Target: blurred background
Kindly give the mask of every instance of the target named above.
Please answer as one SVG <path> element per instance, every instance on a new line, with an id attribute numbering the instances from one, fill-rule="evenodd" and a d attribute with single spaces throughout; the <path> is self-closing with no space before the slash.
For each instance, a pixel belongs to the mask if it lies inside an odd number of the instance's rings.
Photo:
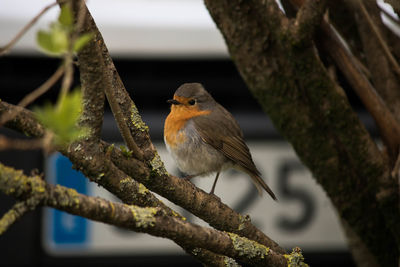
<path id="1" fill-rule="evenodd" d="M 234 114 L 243 130 L 254 159 L 264 178 L 278 197 L 279 202 L 274 202 L 266 195 L 259 197 L 255 188 L 247 177 L 234 171 L 223 173 L 215 192 L 226 203 L 239 212 L 250 215 L 252 221 L 270 237 L 289 250 L 297 245 L 302 248 L 307 262 L 312 266 L 354 266 L 345 241 L 343 232 L 334 210 L 321 187 L 314 181 L 305 167 L 300 163 L 290 145 L 282 139 L 249 92 L 230 59 L 222 37 L 210 17 L 201 0 L 113 0 L 89 0 L 88 6 L 106 42 L 122 80 L 150 129 L 151 136 L 170 172 L 180 175 L 171 159 L 167 155 L 162 139 L 163 123 L 170 109 L 166 100 L 171 98 L 177 87 L 184 82 L 201 82 L 214 98 Z M 127 231 L 49 209 L 40 209 L 25 216 L 0 238 L 1 265 L 68 266 L 72 265 L 95 266 L 201 266 L 171 241 Z M 57 7 L 49 11 L 17 44 L 10 54 L 0 58 L 0 79 L 1 99 L 16 104 L 23 96 L 43 83 L 55 70 L 60 63 L 58 59 L 47 57 L 38 51 L 35 40 L 36 30 L 47 28 L 50 22 L 55 20 L 59 11 Z M 29 173 L 35 169 L 44 172 L 48 181 L 76 188 L 80 192 L 117 201 L 105 191 L 72 169 L 69 161 L 58 154 L 45 158 L 40 151 L 10 151 L 0 151 L 0 161 Z M 50 1 L 14 0 L 0 0 L 0 47 L 7 42 Z M 122 141 L 108 108 L 104 121 L 103 136 L 105 140 L 118 144 Z M 347 92 L 352 104 L 370 132 L 375 135 L 376 129 L 371 119 L 361 107 L 357 99 L 351 92 Z M 196 185 L 208 192 L 214 180 L 210 178 L 192 179 Z M 0 195 L 0 214 L 7 211 L 14 202 L 11 198 Z M 58 91 L 54 88 L 44 95 L 33 106 L 56 98 Z M 192 222 L 206 224 L 184 210 L 175 208 Z M 18 138 L 23 136 L 2 128 L 0 133 Z M 75 83 L 79 85 L 79 73 L 75 74 Z"/>

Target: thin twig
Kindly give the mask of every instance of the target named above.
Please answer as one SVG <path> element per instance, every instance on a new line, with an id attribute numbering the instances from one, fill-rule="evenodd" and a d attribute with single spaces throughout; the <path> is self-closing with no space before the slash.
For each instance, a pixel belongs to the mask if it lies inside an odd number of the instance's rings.
<path id="1" fill-rule="evenodd" d="M 397 180 L 400 179 L 400 172 L 399 174 L 400 168 L 400 154 L 399 154 L 395 162 L 395 164 L 391 173 L 392 177 Z"/>
<path id="2" fill-rule="evenodd" d="M 6 212 L 0 220 L 0 236 L 4 233 L 17 221 L 25 214 L 32 209 L 27 203 L 26 201 L 20 201 L 22 202 L 18 202 L 7 212 Z"/>
<path id="3" fill-rule="evenodd" d="M 389 61 L 393 66 L 395 71 L 400 78 L 400 67 L 397 62 L 395 58 L 393 56 L 390 50 L 382 36 L 377 26 L 372 19 L 367 10 L 362 0 L 358 0 L 359 5 L 362 12 L 376 37 L 377 37 L 378 41 L 382 48 L 384 53 L 387 57 Z"/>
<path id="4" fill-rule="evenodd" d="M 101 60 L 102 65 L 101 68 L 103 73 L 102 76 L 105 83 L 104 92 L 108 101 L 116 122 L 124 141 L 128 148 L 133 154 L 136 159 L 143 160 L 144 158 L 144 154 L 136 143 L 132 136 L 131 132 L 127 124 L 127 118 L 124 117 L 124 114 L 118 102 L 112 82 L 113 76 L 104 59 Z M 96 49 L 99 50 L 99 54 L 101 54 L 100 47 L 97 46 Z"/>
<path id="5" fill-rule="evenodd" d="M 321 35 L 318 40 L 323 47 L 328 51 L 337 65 L 338 65 L 356 93 L 359 97 L 379 127 L 382 137 L 388 149 L 391 158 L 395 160 L 400 146 L 400 125 L 387 107 L 382 99 L 360 69 L 354 60 L 354 57 L 349 50 L 344 47 L 339 36 L 338 32 L 334 30 L 333 26 L 324 21 L 321 24 Z"/>
<path id="6" fill-rule="evenodd" d="M 314 35 L 315 31 L 320 24 L 320 22 L 323 18 L 324 12 L 326 8 L 326 0 L 306 0 L 299 10 L 296 16 L 294 23 L 291 28 L 292 36 L 295 44 L 297 45 L 303 42 L 308 42 L 312 40 L 312 36 Z"/>
<path id="7" fill-rule="evenodd" d="M 143 160 L 144 156 L 142 152 L 134 140 L 122 112 L 114 93 L 111 81 L 112 76 L 103 60 L 103 64 L 102 68 L 103 70 L 103 76 L 106 83 L 105 89 L 105 94 L 110 105 L 113 114 L 116 120 L 118 127 L 125 142 L 130 151 L 132 151 L 135 157 L 140 160 Z"/>
<path id="8" fill-rule="evenodd" d="M 366 78 L 370 79 L 371 77 L 371 73 L 367 67 L 356 57 L 353 57 L 355 63 L 366 77 Z"/>
<path id="9" fill-rule="evenodd" d="M 65 69 L 64 66 L 60 66 L 52 76 L 47 80 L 39 87 L 32 92 L 25 96 L 18 104 L 20 108 L 8 113 L 4 113 L 4 115 L 0 117 L 0 126 L 1 126 L 8 121 L 11 120 L 21 112 L 23 107 L 25 107 L 34 101 L 52 87 L 60 78 L 64 72 Z"/>
<path id="10" fill-rule="evenodd" d="M 35 90 L 29 94 L 24 97 L 18 104 L 18 106 L 25 107 L 34 101 L 43 94 L 57 82 L 64 72 L 64 66 L 60 66 L 56 71 L 45 83 Z"/>
<path id="11" fill-rule="evenodd" d="M 33 150 L 42 148 L 43 144 L 43 140 L 41 139 L 12 139 L 5 137 L 7 136 L 0 135 L 0 151 L 3 150 L 11 149 L 22 150 Z"/>
<path id="12" fill-rule="evenodd" d="M 86 13 L 86 7 L 85 0 L 81 0 L 83 1 L 80 1 L 79 11 L 78 11 L 76 24 L 75 31 L 76 35 L 77 33 L 78 35 L 83 28 L 83 26 L 85 21 Z"/>
<path id="13" fill-rule="evenodd" d="M 61 106 L 62 100 L 64 99 L 68 92 L 71 86 L 73 79 L 74 68 L 73 65 L 73 56 L 71 51 L 68 51 L 64 58 L 64 62 L 63 62 L 65 69 L 65 74 L 62 81 L 61 89 L 58 102 L 58 108 L 62 107 Z"/>
<path id="14" fill-rule="evenodd" d="M 0 56 L 4 55 L 9 52 L 9 51 L 22 36 L 37 22 L 39 18 L 43 15 L 50 9 L 59 3 L 55 2 L 51 4 L 50 4 L 41 10 L 29 23 L 22 28 L 20 32 L 18 32 L 16 36 L 7 44 L 4 46 L 0 48 Z M 68 0 L 64 0 L 63 2 L 70 1 Z"/>
<path id="15" fill-rule="evenodd" d="M 73 31 L 70 34 L 68 44 L 68 50 L 64 57 L 65 71 L 65 75 L 63 80 L 59 99 L 62 100 L 67 94 L 71 86 L 73 81 L 74 67 L 73 61 L 74 55 L 73 46 L 79 35 L 79 29 L 81 29 L 83 25 L 86 13 L 85 5 L 85 1 L 81 1 L 80 7 L 77 16 L 78 18 Z M 59 101 L 59 107 L 62 102 L 63 101 Z"/>

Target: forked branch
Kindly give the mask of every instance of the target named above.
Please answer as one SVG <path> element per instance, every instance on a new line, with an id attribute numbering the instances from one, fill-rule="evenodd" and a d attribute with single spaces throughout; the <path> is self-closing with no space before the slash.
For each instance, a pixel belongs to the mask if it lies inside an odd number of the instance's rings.
<path id="1" fill-rule="evenodd" d="M 97 197 L 91 197 L 80 194 L 72 189 L 57 185 L 56 186 L 48 184 L 38 176 L 28 177 L 23 175 L 21 171 L 17 171 L 0 164 L 0 191 L 18 198 L 22 198 L 29 196 L 30 198 L 40 200 L 36 203 L 51 207 L 94 220 L 126 228 L 134 231 L 148 233 L 156 236 L 169 238 L 184 247 L 193 247 L 193 244 L 200 248 L 205 248 L 219 254 L 223 254 L 254 266 L 263 266 L 267 265 L 278 266 L 287 266 L 287 262 L 291 255 L 279 255 L 271 249 L 256 242 L 232 233 L 221 232 L 211 228 L 202 227 L 176 218 L 165 214 L 160 208 L 149 207 L 145 208 L 108 201 Z"/>

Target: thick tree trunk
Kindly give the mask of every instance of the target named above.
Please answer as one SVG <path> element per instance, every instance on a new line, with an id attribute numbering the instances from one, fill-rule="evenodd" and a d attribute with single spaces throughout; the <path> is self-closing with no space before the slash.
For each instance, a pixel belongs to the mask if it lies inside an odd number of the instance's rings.
<path id="1" fill-rule="evenodd" d="M 342 218 L 362 241 L 371 253 L 382 266 L 394 266 L 398 259 L 398 245 L 395 238 L 398 233 L 392 228 L 394 221 L 387 218 L 388 213 L 394 212 L 398 218 L 398 207 L 384 208 L 377 199 L 377 195 L 383 182 L 389 180 L 396 193 L 397 184 L 390 176 L 388 161 L 379 150 L 350 106 L 345 94 L 340 86 L 331 80 L 319 58 L 311 40 L 303 39 L 292 30 L 301 22 L 299 15 L 296 21 L 287 20 L 274 1 L 204 0 L 211 15 L 224 37 L 231 56 L 247 85 L 280 132 L 293 146 L 302 162 L 310 169 L 316 179 L 324 188 Z M 398 194 L 391 194 L 386 201 L 396 203 Z"/>

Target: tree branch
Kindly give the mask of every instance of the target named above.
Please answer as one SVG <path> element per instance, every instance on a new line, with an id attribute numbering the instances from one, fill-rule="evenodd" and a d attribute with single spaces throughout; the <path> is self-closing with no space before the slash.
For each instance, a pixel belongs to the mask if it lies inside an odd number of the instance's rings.
<path id="1" fill-rule="evenodd" d="M 24 215 L 29 211 L 33 209 L 34 207 L 29 206 L 27 202 L 28 201 L 19 201 L 21 202 L 17 202 L 7 213 L 6 212 L 0 220 L 0 235 L 1 235 L 7 231 L 10 227 Z"/>
<path id="2" fill-rule="evenodd" d="M 102 143 L 81 142 L 73 144 L 70 148 L 68 152 L 64 152 L 78 168 L 90 179 L 105 188 L 119 198 L 125 203 L 138 205 L 144 207 L 156 207 L 161 209 L 165 215 L 171 216 L 182 221 L 187 220 L 182 216 L 157 199 L 144 185 L 137 182 L 119 169 L 108 159 L 115 149 L 113 145 L 112 146 Z M 219 266 L 218 263 L 224 257 L 204 250 L 199 253 L 193 254 L 193 246 L 190 247 L 183 247 L 184 250 L 200 260 L 206 257 L 213 263 L 213 266 Z M 141 173 L 146 176 L 148 175 L 146 167 L 141 161 L 134 159 L 130 159 L 130 167 L 136 170 L 136 173 Z"/>
<path id="3" fill-rule="evenodd" d="M 152 167 L 150 168 L 145 164 L 132 158 L 127 158 L 118 149 L 109 149 L 110 145 L 103 143 L 100 147 L 92 143 L 79 142 L 72 145 L 65 153 L 79 170 L 83 171 L 86 176 L 91 177 L 92 181 L 98 183 L 127 203 L 140 203 L 136 198 L 141 196 L 144 187 L 137 186 L 133 180 L 127 179 L 123 179 L 128 175 L 143 183 L 148 188 L 166 197 L 173 202 L 190 211 L 197 216 L 210 223 L 210 225 L 218 229 L 233 232 L 256 241 L 269 247 L 278 253 L 285 253 L 285 250 L 269 238 L 252 224 L 249 217 L 243 216 L 234 211 L 224 204 L 216 197 L 208 194 L 197 188 L 191 183 L 169 175 L 165 170 L 158 155 L 151 161 Z M 15 106 L 0 101 L 0 111 L 12 108 Z M 32 115 L 29 111 L 24 111 L 23 113 L 28 121 L 33 120 Z M 109 163 L 101 153 L 108 154 L 113 163 Z M 146 199 L 143 199 L 145 206 L 150 206 Z M 20 127 L 16 129 L 25 132 Z"/>
<path id="4" fill-rule="evenodd" d="M 75 164 L 77 169 L 83 172 L 88 178 L 102 186 L 125 202 L 145 206 L 158 206 L 163 207 L 164 205 L 142 185 L 136 182 L 120 170 L 110 161 L 107 158 L 108 153 L 113 150 L 113 146 L 108 145 L 106 146 L 93 142 L 87 142 L 83 141 L 72 144 L 66 148 L 58 148 Z M 23 132 L 27 132 L 35 137 L 42 137 L 44 132 L 42 127 L 33 116 L 32 112 L 22 109 L 21 113 L 11 122 L 16 122 L 12 126 L 18 126 L 10 128 Z M 131 159 L 130 162 L 132 168 L 138 169 L 137 173 L 141 173 L 141 175 L 148 176 L 147 168 L 142 162 Z M 0 115 L 6 112 L 11 112 L 19 107 L 1 101 L 0 104 Z M 20 127 L 28 124 L 27 128 Z"/>
<path id="5" fill-rule="evenodd" d="M 328 53 L 345 76 L 361 100 L 376 122 L 381 133 L 383 140 L 386 145 L 391 161 L 390 165 L 393 166 L 398 156 L 400 144 L 400 126 L 393 114 L 360 69 L 355 58 L 351 53 L 344 45 L 338 34 L 330 24 L 324 20 L 321 24 L 320 30 L 317 35 L 317 43 L 324 51 Z M 399 217 L 398 203 L 400 198 L 399 195 L 399 182 L 391 175 L 389 170 L 386 168 L 382 175 L 378 177 L 375 181 L 377 185 L 375 191 L 376 198 L 388 228 L 392 231 L 393 235 L 396 239 L 398 244 L 400 244 L 400 226 L 395 223 Z M 364 43 L 370 45 L 370 31 L 368 27 L 368 31 L 360 31 L 364 36 Z M 398 101 L 398 98 L 393 96 L 389 102 Z M 383 72 L 384 66 L 378 64 Z M 302 0 L 296 2 L 301 5 Z M 385 80 L 384 87 L 388 87 Z M 376 54 L 376 49 L 368 49 L 374 51 Z"/>
<path id="6" fill-rule="evenodd" d="M 108 55 L 108 50 L 103 43 L 104 41 L 101 34 L 98 30 L 92 17 L 89 11 L 86 7 L 85 2 L 81 0 L 75 2 L 74 8 L 76 16 L 80 13 L 85 13 L 84 28 L 86 32 L 93 32 L 96 38 L 90 43 L 90 47 L 86 47 L 84 59 L 81 55 L 80 61 L 83 65 L 83 72 L 81 76 L 81 82 L 89 87 L 87 88 L 93 88 L 91 81 L 100 78 L 101 89 L 107 98 L 121 134 L 127 146 L 133 153 L 136 158 L 142 160 L 143 158 L 143 154 L 133 139 L 126 122 L 126 117 L 124 117 L 119 104 L 116 98 L 114 91 L 111 72 L 115 71 L 115 68 L 110 57 L 106 57 L 103 55 Z M 88 92 L 86 97 L 90 100 L 90 97 L 96 96 L 100 93 L 95 92 L 100 89 L 96 87 L 96 91 L 92 92 Z M 88 70 L 88 66 L 95 67 L 95 75 L 89 75 L 91 74 Z M 91 112 L 86 112 L 86 117 L 91 118 Z M 103 111 L 104 103 L 101 103 L 100 107 L 94 107 L 97 109 L 102 108 Z M 97 112 L 92 113 L 97 115 L 98 119 L 102 113 Z M 95 101 L 100 104 L 96 97 Z M 87 105 L 88 110 L 92 109 Z M 104 95 L 101 99 L 104 101 Z"/>
<path id="7" fill-rule="evenodd" d="M 195 248 L 189 251 L 185 250 L 189 255 L 192 255 L 199 259 L 203 266 L 216 267 L 241 267 L 241 265 L 236 261 L 232 258 L 218 254 L 212 252 L 208 250 L 200 248 Z"/>
<path id="8" fill-rule="evenodd" d="M 319 26 L 323 18 L 324 13 L 326 8 L 326 0 L 305 0 L 304 4 L 302 5 L 297 13 L 294 23 L 290 29 L 291 37 L 294 41 L 294 45 L 297 46 L 306 42 L 309 43 L 313 40 L 313 36 L 316 30 Z"/>
<path id="9" fill-rule="evenodd" d="M 279 253 L 285 253 L 284 249 L 254 226 L 251 222 L 250 217 L 241 215 L 222 203 L 220 199 L 214 195 L 210 195 L 197 187 L 190 182 L 168 174 L 160 163 L 161 161 L 158 157 L 153 160 L 153 167 L 150 171 L 150 176 L 144 176 L 138 173 L 138 169 L 133 167 L 129 159 L 125 158 L 121 152 L 114 149 L 110 156 L 113 163 L 121 169 L 125 173 L 133 177 L 138 181 L 144 184 L 153 191 L 167 198 L 171 201 L 196 215 L 206 221 L 212 226 L 220 230 L 231 232 L 244 236 L 270 247 L 275 251 Z"/>
<path id="10" fill-rule="evenodd" d="M 133 138 L 130 130 L 127 124 L 127 120 L 122 111 L 115 94 L 110 79 L 105 79 L 106 83 L 105 92 L 106 96 L 117 123 L 118 127 L 127 146 L 133 153 L 133 154 L 136 159 L 143 160 L 144 158 L 143 152 L 140 149 Z M 103 68 L 103 77 L 110 77 L 109 71 L 104 64 Z"/>
<path id="11" fill-rule="evenodd" d="M 44 182 L 40 177 L 36 176 L 36 179 L 29 179 L 24 175 L 22 171 L 17 171 L 11 168 L 5 166 L 0 163 L 0 190 L 6 194 L 11 195 L 18 199 L 18 202 L 6 213 L 3 216 L 0 220 L 0 235 L 7 231 L 11 225 L 21 218 L 25 214 L 29 211 L 35 209 L 39 205 L 40 205 L 45 198 L 45 191 L 43 186 Z"/>
<path id="12" fill-rule="evenodd" d="M 34 117 L 31 111 L 5 102 L 0 100 L 0 117 L 2 117 L 5 113 L 10 114 L 17 113 L 17 115 L 12 119 L 5 123 L 5 126 L 25 134 L 26 135 L 35 137 L 39 137 L 39 138 L 44 136 L 45 131 L 43 127 Z"/>
<path id="13" fill-rule="evenodd" d="M 287 25 L 278 25 L 258 3 L 265 1 L 215 0 L 205 0 L 206 6 L 225 39 L 231 56 L 244 80 L 273 122 L 275 126 L 292 145 L 300 159 L 310 170 L 317 181 L 323 186 L 339 213 L 348 223 L 382 264 L 393 265 L 398 259 L 398 252 L 392 230 L 397 234 L 397 227 L 389 229 L 394 221 L 388 218 L 399 218 L 398 213 L 393 207 L 397 207 L 398 195 L 392 194 L 386 201 L 397 204 L 389 209 L 390 204 L 384 208 L 378 204 L 377 194 L 381 187 L 376 187 L 377 183 L 390 180 L 389 162 L 382 154 L 352 109 L 342 89 L 330 79 L 313 46 L 297 49 L 282 36 L 282 29 L 287 29 Z M 392 190 L 399 188 L 391 180 Z M 368 224 L 359 224 L 363 221 L 368 221 Z M 267 33 L 268 38 L 266 43 L 265 34 L 260 33 Z M 382 230 L 377 234 L 376 229 Z M 371 203 L 368 207 L 364 203 Z M 353 192 L 358 192 L 356 197 Z"/>
<path id="14" fill-rule="evenodd" d="M 391 72 L 381 64 L 375 61 L 371 64 L 374 70 L 378 65 L 379 73 L 385 69 L 385 75 L 376 75 L 378 71 L 374 71 L 374 76 L 379 76 L 375 80 L 378 86 L 383 87 L 380 93 L 387 96 L 384 102 L 378 94 L 360 69 L 356 60 L 344 45 L 338 35 L 337 31 L 324 19 L 321 24 L 320 30 L 316 39 L 325 51 L 329 54 L 336 64 L 341 70 L 360 98 L 367 109 L 373 117 L 379 128 L 383 139 L 388 149 L 389 154 L 393 165 L 399 151 L 400 141 L 400 126 L 398 122 L 386 105 L 387 102 L 389 106 L 396 115 L 400 114 L 399 106 L 397 102 L 400 96 L 396 94 L 398 90 L 397 82 L 388 82 L 390 74 L 387 72 Z M 364 32 L 359 25 L 359 31 L 365 38 L 364 45 L 372 46 L 375 42 L 370 42 L 370 26 Z M 305 6 L 305 0 L 294 0 L 293 3 L 297 8 Z M 382 58 L 382 55 L 371 55 L 367 58 Z M 368 50 L 376 53 L 377 49 L 375 46 Z M 346 3 L 351 6 L 352 1 Z M 392 91 L 392 93 L 387 93 L 384 91 Z M 353 8 L 356 12 L 359 10 Z M 381 82 L 377 81 L 378 78 Z"/>
<path id="15" fill-rule="evenodd" d="M 394 69 L 394 70 L 397 74 L 399 78 L 400 76 L 400 67 L 392 54 L 383 37 L 379 29 L 375 23 L 374 23 L 365 6 L 361 0 L 357 0 L 357 2 L 361 11 L 377 39 L 384 53 L 389 61 L 392 65 Z"/>
<path id="16" fill-rule="evenodd" d="M 108 79 L 112 86 L 113 102 L 115 101 L 122 113 L 121 117 L 129 127 L 130 133 L 133 137 L 134 141 L 142 152 L 146 163 L 146 168 L 149 174 L 140 170 L 139 174 L 137 168 L 133 168 L 130 161 L 135 159 L 127 160 L 123 155 L 112 162 L 127 174 L 143 184 L 151 190 L 165 197 L 175 203 L 190 211 L 197 216 L 210 223 L 210 225 L 218 229 L 233 232 L 247 237 L 265 245 L 280 253 L 284 253 L 284 249 L 266 236 L 247 219 L 220 202 L 220 200 L 196 188 L 189 181 L 183 181 L 178 178 L 168 174 L 152 143 L 148 132 L 148 128 L 142 120 L 136 107 L 126 90 L 116 70 L 112 60 L 103 41 L 98 34 L 98 29 L 91 17 L 87 30 L 95 33 L 99 38 L 96 43 L 100 50 L 93 49 L 91 56 L 96 57 L 101 56 L 107 70 L 104 79 Z M 277 18 L 283 18 L 282 14 L 274 16 Z M 275 9 L 279 9 L 274 1 Z M 79 162 L 72 159 L 78 166 Z M 214 216 L 216 213 L 223 217 Z M 88 11 L 86 15 L 90 17 L 90 13 Z M 97 51 L 102 51 L 100 56 Z"/>
<path id="17" fill-rule="evenodd" d="M 400 145 L 400 125 L 388 108 L 364 75 L 357 67 L 350 52 L 345 49 L 332 30 L 330 25 L 323 23 L 322 28 L 323 35 L 318 39 L 329 52 L 336 63 L 343 72 L 350 83 L 376 122 L 380 130 L 383 140 L 387 146 L 391 161 L 391 166 L 393 167 L 398 156 Z M 399 203 L 399 183 L 390 175 L 390 171 L 386 170 L 383 175 L 376 179 L 376 192 L 377 200 L 382 210 L 383 214 L 386 218 L 385 222 L 393 233 L 400 245 L 400 226 L 394 222 L 399 218 L 398 201 Z"/>
<path id="18" fill-rule="evenodd" d="M 371 27 L 366 16 L 361 10 L 360 6 L 357 1 L 345 1 L 345 6 L 354 13 L 355 21 L 357 28 L 357 32 L 360 37 L 362 53 L 362 57 L 364 57 L 371 74 L 371 80 L 378 93 L 385 103 L 387 107 L 393 114 L 399 123 L 400 121 L 400 93 L 399 78 L 388 59 L 382 46 L 381 42 L 387 42 L 387 40 L 391 40 L 391 48 L 395 51 L 395 47 L 399 44 L 397 36 L 393 37 L 391 31 L 386 28 L 381 19 L 380 10 L 375 1 L 370 0 L 363 3 L 368 11 L 367 15 L 377 29 L 376 30 L 380 32 L 379 36 L 371 33 Z M 397 155 L 390 154 L 393 163 Z M 383 121 L 385 118 L 381 118 Z"/>
<path id="19" fill-rule="evenodd" d="M 114 147 L 109 145 L 105 146 L 104 145 L 95 143 L 80 142 L 72 144 L 68 150 L 61 151 L 73 162 L 75 167 L 83 173 L 86 177 L 100 185 L 122 200 L 124 203 L 133 204 L 141 206 L 159 207 L 164 209 L 167 214 L 177 216 L 177 213 L 170 209 L 153 195 L 144 185 L 137 182 L 112 163 L 107 155 L 113 151 Z M 147 176 L 149 174 L 145 165 L 141 161 L 130 159 L 131 168 L 137 169 L 137 174 Z"/>
<path id="20" fill-rule="evenodd" d="M 97 31 L 87 45 L 84 46 L 77 56 L 81 83 L 83 95 L 83 111 L 80 120 L 80 125 L 88 127 L 91 129 L 90 136 L 96 140 L 100 139 L 104 113 L 104 107 L 105 99 L 104 90 L 105 84 L 102 71 L 101 64 L 102 59 L 99 57 L 93 56 L 93 50 L 97 49 L 96 43 L 103 40 L 101 34 Z M 91 32 L 90 27 L 91 23 L 91 17 L 87 15 L 87 10 L 84 1 L 73 1 L 73 8 L 76 25 L 76 33 L 80 35 Z"/>
<path id="21" fill-rule="evenodd" d="M 74 143 L 66 149 L 59 148 L 74 164 L 77 169 L 83 172 L 83 174 L 91 180 L 102 186 L 126 203 L 142 206 L 157 207 L 162 209 L 165 214 L 175 217 L 178 219 L 185 220 L 182 216 L 168 207 L 154 196 L 144 185 L 137 182 L 119 169 L 108 159 L 114 150 L 114 146 L 104 143 L 93 142 L 87 141 Z M 199 259 L 207 258 L 210 263 L 213 263 L 213 266 L 218 266 L 224 262 L 224 257 L 216 254 L 206 252 L 206 250 L 193 254 L 193 247 L 188 248 L 184 248 L 187 252 Z M 134 169 L 137 175 L 149 176 L 147 166 L 141 161 L 132 158 L 128 160 L 130 168 Z M 0 101 L 0 115 L 3 108 L 16 108 L 14 106 Z M 28 121 L 34 120 L 31 112 L 25 110 L 21 113 L 25 115 Z M 126 156 L 119 154 L 126 160 Z M 16 118 L 23 120 L 20 116 Z M 21 130 L 19 127 L 17 130 Z"/>
<path id="22" fill-rule="evenodd" d="M 60 79 L 63 74 L 65 69 L 64 66 L 60 66 L 52 76 L 48 79 L 40 86 L 36 89 L 24 97 L 18 104 L 18 106 L 22 108 L 25 107 L 34 101 L 39 97 L 46 92 Z M 13 119 L 22 109 L 17 109 L 12 113 L 3 113 L 1 117 L 0 118 L 0 127 L 5 123 L 8 121 Z"/>
<path id="23" fill-rule="evenodd" d="M 342 44 L 336 33 L 328 23 L 324 22 L 321 26 L 322 30 L 321 35 L 318 39 L 319 41 L 331 55 L 331 56 L 342 71 L 363 103 L 374 119 L 378 126 L 392 158 L 396 157 L 399 150 L 400 142 L 400 126 L 399 124 L 376 91 L 362 72 L 358 67 L 351 54 Z"/>
<path id="24" fill-rule="evenodd" d="M 48 184 L 38 176 L 30 177 L 23 175 L 21 171 L 17 171 L 0 164 L 0 190 L 19 199 L 28 196 L 32 199 L 42 200 L 39 203 L 93 220 L 114 225 L 132 230 L 138 232 L 148 233 L 155 236 L 168 238 L 174 241 L 182 247 L 189 247 L 195 245 L 201 248 L 205 248 L 219 254 L 223 254 L 255 266 L 263 266 L 267 265 L 278 266 L 287 266 L 287 256 L 278 254 L 271 249 L 246 238 L 237 235 L 232 233 L 221 232 L 210 228 L 203 227 L 166 215 L 161 208 L 148 207 L 144 208 L 136 206 L 112 202 L 96 197 L 91 197 L 80 194 L 72 189 L 57 185 L 56 186 Z"/>
<path id="25" fill-rule="evenodd" d="M 28 140 L 26 139 L 12 139 L 5 137 L 7 136 L 0 135 L 0 150 L 7 150 L 11 149 L 24 150 L 30 150 L 41 149 L 43 146 L 43 140 L 39 139 Z"/>

